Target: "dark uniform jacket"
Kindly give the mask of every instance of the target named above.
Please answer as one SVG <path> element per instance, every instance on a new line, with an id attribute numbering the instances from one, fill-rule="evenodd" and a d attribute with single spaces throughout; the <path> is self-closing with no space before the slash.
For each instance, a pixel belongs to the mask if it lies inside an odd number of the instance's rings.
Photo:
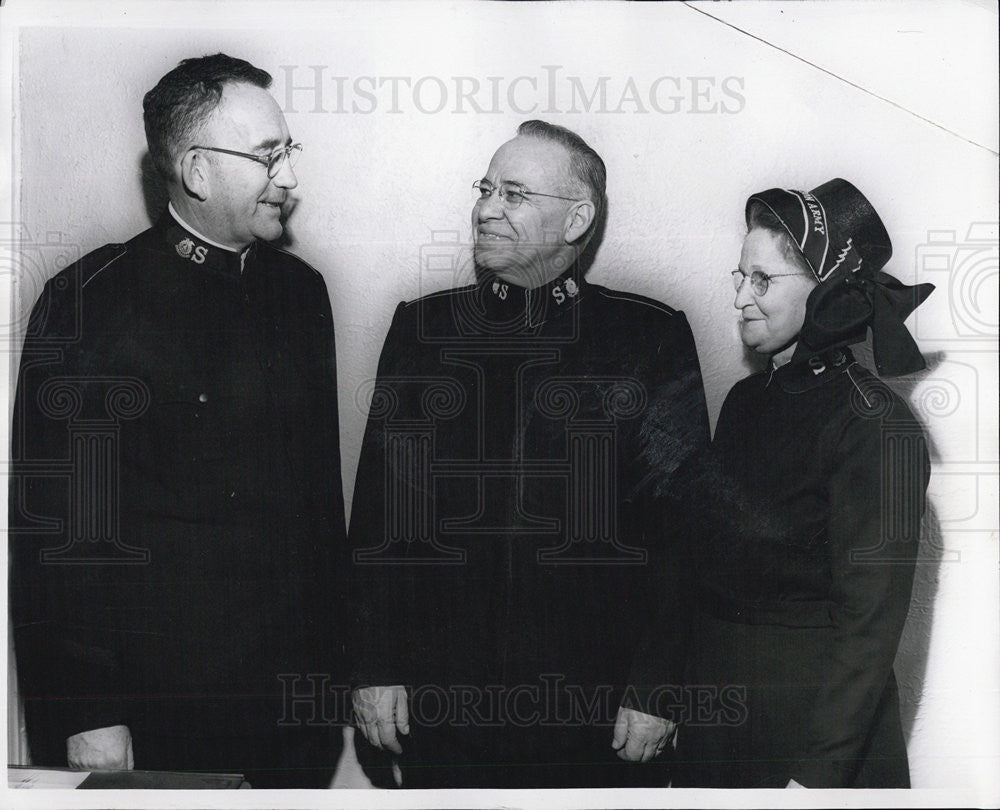
<path id="1" fill-rule="evenodd" d="M 677 470 L 708 446 L 708 423 L 700 370 L 690 329 L 683 314 L 653 300 L 587 283 L 573 269 L 549 284 L 531 291 L 494 279 L 398 305 L 382 352 L 356 483 L 350 533 L 357 583 L 359 634 L 354 663 L 356 685 L 409 685 L 412 722 L 472 735 L 516 727 L 604 725 L 600 748 L 611 756 L 610 733 L 634 657 L 662 604 L 677 608 L 671 595 L 679 575 L 671 550 L 686 531 L 685 506 L 670 497 Z M 645 687 L 645 672 L 630 677 Z"/>
<path id="2" fill-rule="evenodd" d="M 680 728 L 679 758 L 695 762 L 693 784 L 718 787 L 784 787 L 790 777 L 808 787 L 906 787 L 910 782 L 892 665 L 908 610 L 930 465 L 923 430 L 905 403 L 881 381 L 856 363 L 848 350 L 838 349 L 741 380 L 730 392 L 722 409 L 712 447 L 723 476 L 715 486 L 716 531 L 699 546 L 700 589 L 687 678 L 689 685 L 740 685 L 741 695 L 729 695 L 730 710 Z"/>
<path id="3" fill-rule="evenodd" d="M 16 652 L 34 762 L 64 760 L 67 735 L 124 722 L 132 728 L 138 768 L 149 749 L 142 741 L 147 732 L 186 735 L 250 735 L 273 730 L 288 707 L 281 694 L 291 682 L 299 694 L 311 691 L 309 675 L 338 678 L 341 645 L 336 555 L 346 547 L 339 451 L 334 330 L 323 277 L 292 255 L 257 242 L 242 257 L 205 243 L 166 213 L 154 227 L 126 243 L 101 247 L 49 281 L 32 314 L 20 369 L 13 425 L 14 474 L 11 486 L 11 592 Z"/>

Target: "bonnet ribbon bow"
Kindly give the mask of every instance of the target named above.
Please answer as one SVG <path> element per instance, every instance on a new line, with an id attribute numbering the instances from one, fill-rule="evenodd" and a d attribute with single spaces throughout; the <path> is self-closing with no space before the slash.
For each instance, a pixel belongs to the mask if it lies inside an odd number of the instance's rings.
<path id="1" fill-rule="evenodd" d="M 883 376 L 899 376 L 925 369 L 926 363 L 903 321 L 934 291 L 934 285 L 927 283 L 911 286 L 906 285 L 887 273 L 876 271 L 872 277 L 860 277 L 854 274 L 819 284 L 810 294 L 806 307 L 807 313 L 800 339 L 811 351 L 819 351 L 863 339 L 866 326 L 871 328 L 874 358 L 878 373 Z"/>

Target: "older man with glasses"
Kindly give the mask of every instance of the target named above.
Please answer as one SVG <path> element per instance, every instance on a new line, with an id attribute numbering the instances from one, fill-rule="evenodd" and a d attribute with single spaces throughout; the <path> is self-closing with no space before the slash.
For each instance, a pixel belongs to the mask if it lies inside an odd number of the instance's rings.
<path id="1" fill-rule="evenodd" d="M 687 508 L 674 483 L 708 443 L 708 422 L 700 370 L 691 331 L 683 314 L 658 302 L 587 282 L 584 252 L 604 218 L 606 173 L 602 158 L 574 132 L 542 121 L 527 121 L 497 152 L 475 188 L 472 221 L 476 283 L 398 305 L 383 349 L 355 489 L 350 531 L 360 632 L 354 666 L 354 701 L 360 740 L 399 755 L 404 787 L 598 787 L 668 783 L 668 768 L 639 768 L 622 760 L 651 760 L 669 744 L 674 693 L 633 661 L 652 661 L 679 664 L 684 609 L 679 596 Z"/>
<path id="2" fill-rule="evenodd" d="M 322 787 L 329 786 L 339 751 L 339 731 L 332 734 L 321 688 L 343 681 L 342 554 L 346 548 L 339 451 L 334 330 L 324 277 L 294 256 L 268 243 L 283 234 L 282 212 L 298 182 L 292 168 L 301 151 L 268 89 L 272 77 L 245 61 L 221 54 L 185 60 L 161 79 L 142 101 L 150 157 L 166 181 L 170 203 L 154 226 L 127 242 L 102 246 L 49 281 L 33 313 L 22 359 L 14 416 L 11 500 L 12 601 L 16 653 L 33 763 L 84 768 L 240 772 L 256 787 Z"/>

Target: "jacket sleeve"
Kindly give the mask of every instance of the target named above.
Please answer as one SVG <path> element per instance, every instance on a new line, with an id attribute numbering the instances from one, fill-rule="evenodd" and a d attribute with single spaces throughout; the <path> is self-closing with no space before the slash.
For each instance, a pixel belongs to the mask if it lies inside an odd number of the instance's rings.
<path id="1" fill-rule="evenodd" d="M 353 687 L 400 684 L 405 682 L 405 658 L 407 647 L 404 595 L 406 576 L 413 574 L 411 567 L 388 560 L 405 553 L 401 543 L 390 541 L 386 518 L 387 498 L 386 476 L 392 472 L 387 465 L 386 424 L 399 406 L 392 381 L 407 371 L 409 350 L 417 339 L 402 302 L 397 308 L 381 353 L 355 482 L 348 540 L 351 556 L 351 589 L 354 623 L 351 663 L 351 683 Z"/>
<path id="2" fill-rule="evenodd" d="M 700 367 L 691 330 L 683 313 L 678 312 L 671 316 L 670 328 L 658 346 L 655 373 L 641 433 L 641 482 L 632 495 L 632 508 L 643 515 L 636 522 L 646 536 L 643 545 L 651 550 L 651 559 L 659 568 L 656 578 L 661 596 L 630 667 L 629 684 L 623 706 L 670 719 L 678 707 L 677 687 L 682 683 L 688 622 L 691 544 L 702 497 L 702 482 L 710 438 L 708 417 Z"/>
<path id="3" fill-rule="evenodd" d="M 34 764 L 64 764 L 66 737 L 80 732 L 126 722 L 121 695 L 121 665 L 112 634 L 102 623 L 98 584 L 108 577 L 107 566 L 55 561 L 42 555 L 72 543 L 69 490 L 82 484 L 71 470 L 74 449 L 71 445 L 66 406 L 88 398 L 86 376 L 97 372 L 82 365 L 78 331 L 81 309 L 75 266 L 48 283 L 34 308 L 22 354 L 12 419 L 9 507 L 10 599 L 18 674 Z"/>
<path id="4" fill-rule="evenodd" d="M 885 391 L 889 412 L 881 416 L 852 414 L 835 447 L 835 459 L 827 484 L 829 503 L 828 548 L 833 576 L 835 638 L 822 669 L 827 675 L 820 687 L 808 730 L 806 748 L 791 776 L 807 787 L 851 787 L 874 725 L 878 705 L 892 677 L 893 662 L 908 610 L 929 472 L 929 461 L 924 434 L 905 406 Z"/>
<path id="5" fill-rule="evenodd" d="M 317 273 L 315 299 L 320 327 L 317 339 L 322 366 L 320 373 L 323 385 L 322 412 L 315 414 L 313 422 L 322 432 L 316 439 L 321 449 L 317 456 L 322 466 L 315 471 L 311 484 L 323 488 L 324 500 L 321 515 L 325 525 L 324 535 L 329 542 L 317 555 L 320 561 L 314 584 L 314 590 L 321 605 L 320 614 L 326 617 L 320 624 L 319 638 L 332 647 L 333 664 L 338 678 L 343 677 L 351 638 L 349 596 L 347 584 L 349 580 L 350 556 L 347 540 L 340 445 L 340 427 L 338 397 L 338 382 L 334 320 L 325 281 Z M 343 578 L 343 586 L 331 588 L 326 571 Z"/>

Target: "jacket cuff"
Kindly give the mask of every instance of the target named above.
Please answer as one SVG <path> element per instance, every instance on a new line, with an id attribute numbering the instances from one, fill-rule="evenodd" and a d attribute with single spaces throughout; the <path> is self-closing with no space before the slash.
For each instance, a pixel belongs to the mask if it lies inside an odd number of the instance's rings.
<path id="1" fill-rule="evenodd" d="M 61 733 L 62 738 L 66 739 L 77 734 L 104 728 L 128 725 L 123 704 L 119 699 L 110 700 L 91 700 L 67 701 L 79 705 L 66 707 Z"/>
<path id="2" fill-rule="evenodd" d="M 685 718 L 685 691 L 683 686 L 679 684 L 641 684 L 627 686 L 621 700 L 621 707 L 630 709 L 661 718 L 679 725 Z"/>

